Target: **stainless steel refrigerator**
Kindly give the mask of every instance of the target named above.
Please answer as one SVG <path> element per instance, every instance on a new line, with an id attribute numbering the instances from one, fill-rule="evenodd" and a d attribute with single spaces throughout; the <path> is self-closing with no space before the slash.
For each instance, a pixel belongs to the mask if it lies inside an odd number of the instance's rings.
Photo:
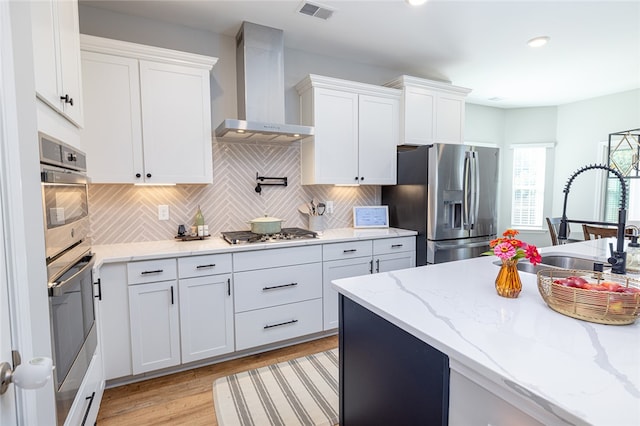
<path id="1" fill-rule="evenodd" d="M 389 206 L 390 226 L 417 231 L 416 265 L 438 263 L 475 257 L 489 249 L 489 241 L 496 237 L 497 217 L 498 148 L 443 144 L 434 144 L 420 147 L 398 147 L 397 160 L 397 186 L 382 186 L 382 204 Z"/>

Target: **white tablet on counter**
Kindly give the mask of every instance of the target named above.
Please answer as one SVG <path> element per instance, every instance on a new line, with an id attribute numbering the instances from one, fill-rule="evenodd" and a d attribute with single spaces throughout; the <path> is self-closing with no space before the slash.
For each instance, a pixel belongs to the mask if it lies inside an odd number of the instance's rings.
<path id="1" fill-rule="evenodd" d="M 355 206 L 353 209 L 353 218 L 354 228 L 389 228 L 389 221 L 388 206 Z"/>

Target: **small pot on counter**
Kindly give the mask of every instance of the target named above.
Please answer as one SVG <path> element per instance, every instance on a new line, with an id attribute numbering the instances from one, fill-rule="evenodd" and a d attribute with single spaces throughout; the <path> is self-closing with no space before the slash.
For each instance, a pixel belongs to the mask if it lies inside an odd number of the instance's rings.
<path id="1" fill-rule="evenodd" d="M 281 225 L 284 220 L 272 217 L 266 217 L 257 218 L 250 221 L 251 227 L 251 232 L 258 234 L 275 234 L 281 232 Z"/>

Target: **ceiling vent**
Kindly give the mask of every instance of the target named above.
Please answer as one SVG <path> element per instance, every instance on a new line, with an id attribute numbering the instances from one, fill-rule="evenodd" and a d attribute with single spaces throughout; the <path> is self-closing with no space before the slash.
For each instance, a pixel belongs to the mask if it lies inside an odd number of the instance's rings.
<path id="1" fill-rule="evenodd" d="M 300 7 L 298 11 L 302 14 L 318 18 L 325 20 L 329 19 L 333 14 L 334 10 L 322 5 L 316 4 L 309 2 L 303 2 Z"/>

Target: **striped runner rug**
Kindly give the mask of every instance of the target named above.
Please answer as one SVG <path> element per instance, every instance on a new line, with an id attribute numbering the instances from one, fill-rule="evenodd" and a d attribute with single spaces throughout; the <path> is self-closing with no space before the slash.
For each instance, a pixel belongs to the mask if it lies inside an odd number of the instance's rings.
<path id="1" fill-rule="evenodd" d="M 280 425 L 284 426 L 297 425 L 311 426 L 316 425 L 334 425 L 338 423 L 338 348 L 284 362 L 220 378 L 215 381 L 213 388 L 215 409 L 219 426 L 254 425 Z"/>

